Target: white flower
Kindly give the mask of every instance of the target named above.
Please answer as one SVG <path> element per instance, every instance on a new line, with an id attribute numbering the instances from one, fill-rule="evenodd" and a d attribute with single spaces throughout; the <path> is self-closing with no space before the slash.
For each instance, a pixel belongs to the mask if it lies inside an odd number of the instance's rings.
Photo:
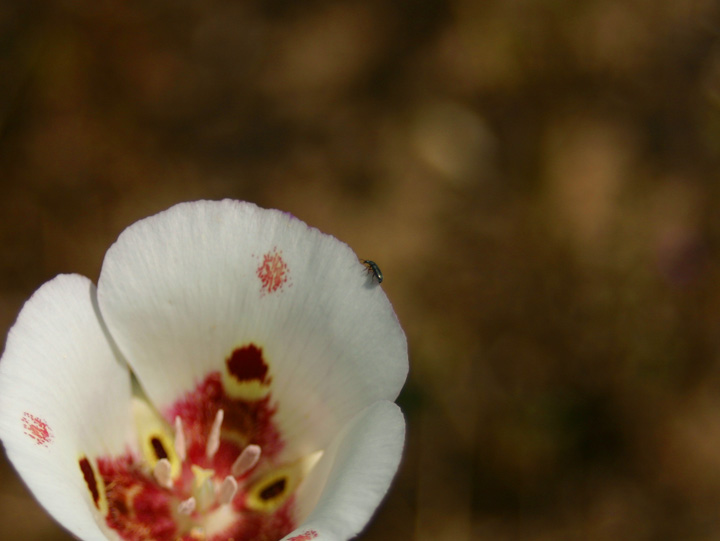
<path id="1" fill-rule="evenodd" d="M 398 466 L 404 439 L 404 418 L 394 402 L 405 380 L 408 366 L 406 340 L 385 294 L 348 246 L 289 215 L 239 201 L 184 203 L 128 227 L 106 254 L 97 288 L 81 275 L 61 275 L 43 285 L 25 305 L 10 332 L 0 366 L 0 435 L 9 458 L 41 504 L 66 528 L 81 539 L 166 540 L 181 539 L 323 541 L 349 539 L 364 527 L 386 492 Z"/>

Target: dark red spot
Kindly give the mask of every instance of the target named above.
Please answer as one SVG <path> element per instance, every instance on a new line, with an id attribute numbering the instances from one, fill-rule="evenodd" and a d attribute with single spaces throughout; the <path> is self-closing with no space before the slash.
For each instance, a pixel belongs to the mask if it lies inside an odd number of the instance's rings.
<path id="1" fill-rule="evenodd" d="M 169 458 L 167 452 L 159 438 L 153 437 L 151 440 L 151 444 L 153 448 L 155 454 L 158 460 L 165 458 Z"/>
<path id="2" fill-rule="evenodd" d="M 262 383 L 267 383 L 268 366 L 263 359 L 262 349 L 252 344 L 235 349 L 226 361 L 229 372 L 235 379 L 241 382 L 256 380 Z"/>
<path id="3" fill-rule="evenodd" d="M 289 541 L 308 541 L 312 539 L 314 539 L 318 537 L 318 533 L 314 530 L 309 530 L 298 536 L 295 536 L 289 539 Z"/>
<path id="4" fill-rule="evenodd" d="M 52 431 L 46 422 L 40 418 L 26 412 L 22 416 L 22 421 L 25 434 L 31 437 L 39 445 L 46 447 L 53 441 L 53 435 Z"/>
<path id="5" fill-rule="evenodd" d="M 285 478 L 281 478 L 262 490 L 259 495 L 261 499 L 266 500 L 270 500 L 279 496 L 284 492 L 286 487 L 287 483 Z"/>
<path id="6" fill-rule="evenodd" d="M 99 510 L 99 502 L 100 496 L 97 483 L 94 472 L 87 458 L 85 457 L 79 460 L 79 466 L 81 470 L 87 486 L 91 493 L 95 505 Z"/>
<path id="7" fill-rule="evenodd" d="M 261 282 L 261 293 L 273 293 L 282 287 L 288 280 L 289 271 L 287 265 L 283 259 L 280 251 L 275 247 L 272 251 L 264 255 L 262 262 L 256 271 L 256 273 Z"/>

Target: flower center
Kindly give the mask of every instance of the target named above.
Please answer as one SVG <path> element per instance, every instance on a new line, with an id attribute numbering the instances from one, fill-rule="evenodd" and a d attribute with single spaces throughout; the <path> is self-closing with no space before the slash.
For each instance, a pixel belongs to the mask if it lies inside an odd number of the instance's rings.
<path id="1" fill-rule="evenodd" d="M 82 455 L 79 464 L 93 503 L 104 517 L 106 524 L 124 540 L 223 540 L 280 539 L 295 528 L 294 493 L 300 481 L 319 456 L 312 455 L 290 462 L 278 462 L 279 453 L 284 445 L 272 420 L 273 413 L 268 397 L 258 400 L 245 400 L 229 397 L 224 391 L 221 375 L 214 372 L 199 387 L 165 413 L 175 420 L 171 426 L 144 400 L 134 398 L 133 409 L 140 445 L 140 454 L 129 452 L 119 457 L 99 457 L 94 461 Z"/>
<path id="2" fill-rule="evenodd" d="M 151 438 L 152 448 L 157 459 L 152 471 L 153 477 L 159 487 L 167 491 L 180 527 L 179 535 L 189 534 L 194 538 L 205 538 L 210 530 L 217 529 L 222 524 L 234 520 L 234 513 L 228 509 L 238 494 L 242 492 L 247 495 L 248 490 L 238 490 L 245 487 L 248 475 L 261 458 L 262 451 L 259 445 L 251 444 L 244 447 L 232 464 L 229 474 L 221 478 L 213 468 L 200 466 L 188 460 L 185 434 L 181 417 L 177 416 L 175 420 L 175 430 L 173 448 L 174 454 L 169 452 L 164 446 L 161 439 L 156 437 Z M 216 414 L 207 439 L 205 457 L 211 465 L 220 447 L 222 422 L 224 417 L 224 410 L 220 409 Z M 283 478 L 283 489 L 270 494 L 267 487 L 260 490 L 260 497 L 268 501 L 282 496 L 286 483 Z M 180 468 L 174 468 L 171 460 L 173 456 L 180 462 Z M 268 488 L 277 486 L 276 482 Z M 186 474 L 189 468 L 191 475 Z M 178 473 L 173 477 L 174 470 Z"/>

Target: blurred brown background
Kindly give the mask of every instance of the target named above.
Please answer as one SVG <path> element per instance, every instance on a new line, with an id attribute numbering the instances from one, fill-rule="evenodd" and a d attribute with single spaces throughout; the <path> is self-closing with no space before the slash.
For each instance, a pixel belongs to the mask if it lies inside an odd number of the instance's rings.
<path id="1" fill-rule="evenodd" d="M 400 400 L 409 421 L 407 455 L 391 493 L 362 539 L 419 541 L 613 539 L 720 539 L 720 24 L 720 4 L 711 0 L 272 0 L 219 1 L 159 0 L 18 0 L 0 3 L 0 326 L 3 336 L 31 291 L 59 272 L 78 272 L 97 279 L 104 252 L 126 225 L 185 199 L 233 197 L 285 210 L 349 243 L 360 256 L 378 261 L 387 278 L 383 285 L 405 327 L 411 347 L 411 376 Z M 4 460 L 0 468 L 0 533 L 8 540 L 70 539 L 38 508 Z"/>

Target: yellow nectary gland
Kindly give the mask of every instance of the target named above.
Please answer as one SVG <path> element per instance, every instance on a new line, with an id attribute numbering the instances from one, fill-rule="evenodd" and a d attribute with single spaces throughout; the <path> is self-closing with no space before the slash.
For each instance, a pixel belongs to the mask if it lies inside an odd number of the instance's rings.
<path id="1" fill-rule="evenodd" d="M 103 516 L 107 513 L 108 507 L 104 480 L 97 470 L 97 465 L 83 454 L 78 461 L 79 467 L 89 491 L 94 505 Z"/>
<path id="2" fill-rule="evenodd" d="M 299 480 L 299 477 L 293 468 L 286 467 L 273 470 L 260 479 L 256 481 L 247 493 L 246 503 L 247 508 L 254 510 L 267 512 L 279 507 L 294 490 Z"/>
<path id="3" fill-rule="evenodd" d="M 162 459 L 167 459 L 171 467 L 170 475 L 172 480 L 177 480 L 181 470 L 181 460 L 176 452 L 172 435 L 170 428 L 145 400 L 135 397 L 132 402 L 132 409 L 139 441 L 139 446 L 143 456 L 149 467 L 150 471 L 154 470 L 158 462 Z"/>

